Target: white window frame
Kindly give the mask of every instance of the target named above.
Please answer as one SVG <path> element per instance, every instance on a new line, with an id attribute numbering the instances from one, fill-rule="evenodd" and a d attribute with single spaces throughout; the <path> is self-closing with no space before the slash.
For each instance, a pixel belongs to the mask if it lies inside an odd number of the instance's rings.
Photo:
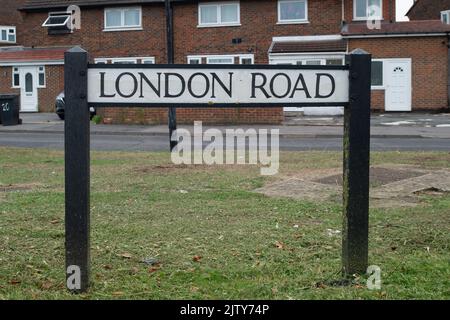
<path id="1" fill-rule="evenodd" d="M 141 58 L 141 64 L 155 64 L 156 62 L 155 63 L 155 58 L 153 57 L 148 57 L 144 58 Z"/>
<path id="2" fill-rule="evenodd" d="M 254 64 L 255 58 L 254 59 L 254 54 L 228 54 L 226 55 L 193 55 L 187 56 L 187 63 L 190 64 L 190 61 L 193 60 L 199 61 L 199 64 L 209 64 L 212 58 L 213 59 L 225 59 L 229 58 L 232 59 L 234 65 L 237 57 L 240 65 L 241 64 L 243 59 L 250 59 L 252 60 L 252 64 Z M 221 63 L 224 64 L 229 64 L 227 63 Z M 205 61 L 205 63 L 202 62 Z"/>
<path id="3" fill-rule="evenodd" d="M 253 54 L 251 55 L 240 55 L 239 58 L 239 64 L 243 65 L 241 64 L 243 64 L 242 61 L 242 60 L 246 59 L 250 59 L 251 60 L 251 64 L 254 64 L 254 56 Z"/>
<path id="4" fill-rule="evenodd" d="M 372 59 L 372 62 L 382 62 L 382 69 L 383 75 L 382 80 L 383 84 L 381 86 L 377 85 L 371 85 L 371 89 L 374 90 L 385 90 L 386 88 L 385 83 L 386 85 L 386 71 L 385 73 L 386 60 L 384 59 Z"/>
<path id="5" fill-rule="evenodd" d="M 134 31 L 143 30 L 142 23 L 142 7 L 138 6 L 134 6 L 136 7 L 131 7 L 105 8 L 104 11 L 104 32 L 125 31 Z M 139 11 L 139 25 L 127 26 L 124 25 L 125 21 L 125 11 L 130 10 L 135 10 L 138 9 Z M 112 11 L 120 11 L 121 15 L 121 26 L 107 26 L 107 13 Z"/>
<path id="6" fill-rule="evenodd" d="M 16 43 L 17 41 L 17 36 L 16 27 L 14 26 L 0 26 L 0 37 L 2 31 L 6 31 L 6 40 L 1 40 L 1 37 L 0 39 L 0 43 Z M 15 41 L 9 41 L 10 30 L 13 30 L 14 40 Z"/>
<path id="7" fill-rule="evenodd" d="M 19 67 L 14 67 L 13 65 L 12 70 L 12 88 L 20 88 L 20 71 Z M 15 75 L 18 75 L 19 77 L 19 81 L 18 85 L 15 85 L 14 78 Z"/>
<path id="8" fill-rule="evenodd" d="M 368 14 L 369 4 L 369 0 L 365 0 L 366 4 L 366 13 L 364 17 L 357 17 L 356 12 L 357 14 L 356 5 L 357 0 L 353 0 L 353 20 L 356 21 L 366 21 L 371 19 L 382 20 L 383 18 L 383 0 L 378 0 L 380 3 L 380 15 L 378 18 L 377 16 L 371 17 Z"/>
<path id="9" fill-rule="evenodd" d="M 450 24 L 450 10 L 444 10 L 446 11 L 442 11 L 441 14 L 441 20 L 443 23 Z M 447 20 L 447 22 L 444 22 L 444 16 L 446 16 Z"/>
<path id="10" fill-rule="evenodd" d="M 132 62 L 132 64 L 137 64 L 139 59 L 143 65 L 144 61 L 151 62 L 151 64 L 155 64 L 155 57 L 113 57 L 111 58 L 95 58 L 94 61 L 95 64 L 114 64 L 117 62 Z"/>
<path id="11" fill-rule="evenodd" d="M 305 24 L 309 23 L 308 16 L 308 0 L 278 0 L 277 8 L 278 14 L 278 20 L 277 24 Z M 303 19 L 294 19 L 282 20 L 281 17 L 281 4 L 284 3 L 288 3 L 291 2 L 304 2 L 305 4 L 305 18 Z"/>
<path id="12" fill-rule="evenodd" d="M 69 26 L 69 24 L 71 21 L 71 14 L 66 12 L 50 12 L 47 18 L 42 25 L 42 27 L 47 27 L 49 28 L 54 27 L 58 27 Z M 49 20 L 54 17 L 66 17 L 66 18 L 63 23 L 53 24 L 49 24 Z"/>
<path id="13" fill-rule="evenodd" d="M 326 65 L 326 60 L 340 60 L 343 62 L 342 66 L 345 62 L 345 53 L 338 52 L 334 53 L 321 53 L 317 53 L 297 54 L 277 54 L 279 53 L 269 55 L 269 64 L 282 65 L 306 65 L 306 61 L 320 61 L 320 65 Z"/>
<path id="14" fill-rule="evenodd" d="M 38 66 L 37 71 L 37 88 L 46 88 L 46 71 L 45 66 Z M 42 84 L 39 83 L 41 73 L 42 74 L 44 75 L 44 83 Z M 42 71 L 41 69 L 42 67 Z"/>
<path id="15" fill-rule="evenodd" d="M 192 64 L 191 61 L 198 61 L 198 64 L 202 64 L 202 57 L 188 57 L 187 62 L 188 64 Z"/>
<path id="16" fill-rule="evenodd" d="M 238 1 L 232 1 L 228 2 L 219 2 L 203 3 L 199 3 L 198 6 L 198 26 L 199 28 L 206 27 L 216 27 L 237 26 L 241 26 L 240 9 L 240 2 Z M 233 22 L 222 22 L 221 19 L 221 7 L 225 5 L 234 5 L 232 4 L 237 5 L 237 21 Z M 215 23 L 202 23 L 201 18 L 201 8 L 203 7 L 216 7 L 217 13 L 217 22 Z"/>
<path id="17" fill-rule="evenodd" d="M 226 62 L 218 63 L 214 63 L 214 64 L 218 64 L 231 65 L 235 64 L 235 58 L 234 56 L 224 55 L 221 55 L 217 56 L 207 56 L 206 59 L 206 64 L 212 64 L 211 61 L 211 60 L 216 59 L 231 59 L 231 62 L 233 63 L 224 63 Z"/>

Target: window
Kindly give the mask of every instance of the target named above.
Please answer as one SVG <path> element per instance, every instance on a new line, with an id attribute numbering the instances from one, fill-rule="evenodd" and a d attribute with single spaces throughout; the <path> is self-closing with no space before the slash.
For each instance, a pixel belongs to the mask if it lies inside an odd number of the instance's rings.
<path id="1" fill-rule="evenodd" d="M 155 58 L 153 57 L 120 57 L 116 58 L 97 58 L 94 60 L 95 64 L 139 64 L 137 63 L 144 64 L 155 64 Z"/>
<path id="2" fill-rule="evenodd" d="M 188 64 L 201 64 L 202 62 L 202 58 L 188 58 Z"/>
<path id="3" fill-rule="evenodd" d="M 12 87 L 15 88 L 19 88 L 20 86 L 20 77 L 19 68 L 15 67 L 13 67 L 13 74 Z"/>
<path id="4" fill-rule="evenodd" d="M 60 27 L 67 26 L 70 20 L 71 15 L 66 13 L 56 14 L 58 13 L 50 13 L 48 18 L 45 21 L 42 26 L 47 27 Z"/>
<path id="5" fill-rule="evenodd" d="M 441 19 L 444 24 L 450 24 L 450 10 L 446 10 L 448 11 L 442 11 L 441 14 Z"/>
<path id="6" fill-rule="evenodd" d="M 327 59 L 326 61 L 326 65 L 343 65 L 343 59 Z"/>
<path id="7" fill-rule="evenodd" d="M 307 0 L 278 0 L 278 23 L 303 23 L 308 22 L 308 7 Z"/>
<path id="8" fill-rule="evenodd" d="M 70 13 L 64 12 L 50 12 L 47 18 L 41 26 L 48 28 L 48 35 L 54 35 L 67 34 L 72 32 L 72 17 Z"/>
<path id="9" fill-rule="evenodd" d="M 234 64 L 234 57 L 207 57 L 207 64 Z"/>
<path id="10" fill-rule="evenodd" d="M 135 60 L 112 60 L 111 63 L 114 64 L 137 64 L 137 61 Z"/>
<path id="11" fill-rule="evenodd" d="M 380 19 L 382 19 L 382 0 L 354 0 L 354 20 Z"/>
<path id="12" fill-rule="evenodd" d="M 320 60 L 306 60 L 305 64 L 308 65 L 322 65 L 322 61 Z"/>
<path id="13" fill-rule="evenodd" d="M 375 60 L 373 61 L 372 62 L 372 68 L 371 81 L 372 87 L 383 87 L 384 83 L 383 78 L 383 61 Z"/>
<path id="14" fill-rule="evenodd" d="M 254 64 L 253 57 L 240 57 L 240 64 L 243 65 L 249 65 Z"/>
<path id="15" fill-rule="evenodd" d="M 46 82 L 45 72 L 45 68 L 44 66 L 40 66 L 38 69 L 38 87 L 41 88 L 45 88 Z"/>
<path id="16" fill-rule="evenodd" d="M 199 4 L 199 26 L 221 26 L 240 25 L 240 6 L 239 2 L 216 3 Z"/>
<path id="17" fill-rule="evenodd" d="M 105 31 L 135 30 L 140 30 L 142 27 L 142 12 L 140 7 L 135 7 L 133 8 L 123 8 L 105 9 Z"/>
<path id="18" fill-rule="evenodd" d="M 16 27 L 8 26 L 0 26 L 0 43 L 16 43 Z"/>
<path id="19" fill-rule="evenodd" d="M 155 59 L 153 58 L 143 58 L 142 60 L 141 58 L 141 63 L 144 64 L 155 64 Z"/>
<path id="20" fill-rule="evenodd" d="M 235 55 L 208 55 L 188 56 L 187 59 L 188 64 L 204 64 L 202 63 L 211 64 L 237 64 L 235 63 L 244 64 L 254 64 L 254 54 L 237 54 Z"/>
<path id="21" fill-rule="evenodd" d="M 293 59 L 285 59 L 281 58 L 280 61 L 276 61 L 276 64 L 288 64 L 305 65 L 309 66 L 320 65 L 330 65 L 328 66 L 337 65 L 343 65 L 344 58 L 337 56 L 330 56 L 318 57 L 310 56 L 306 56 L 304 57 L 294 61 L 291 60 Z"/>

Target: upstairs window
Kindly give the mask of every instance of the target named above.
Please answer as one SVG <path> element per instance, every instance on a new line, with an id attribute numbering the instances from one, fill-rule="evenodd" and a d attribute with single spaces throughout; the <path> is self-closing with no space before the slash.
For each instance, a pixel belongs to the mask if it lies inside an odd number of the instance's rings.
<path id="1" fill-rule="evenodd" d="M 55 34 L 62 34 L 71 33 L 71 14 L 66 12 L 51 12 L 48 17 L 42 25 L 43 27 L 47 27 L 48 29 L 48 34 L 52 35 Z"/>
<path id="2" fill-rule="evenodd" d="M 308 22 L 308 7 L 307 0 L 278 0 L 278 23 L 301 23 Z"/>
<path id="3" fill-rule="evenodd" d="M 446 10 L 448 11 L 442 11 L 441 14 L 441 21 L 445 24 L 450 24 L 450 10 Z"/>
<path id="4" fill-rule="evenodd" d="M 217 3 L 199 4 L 199 26 L 221 26 L 240 25 L 240 6 L 239 2 L 226 2 L 222 3 Z"/>
<path id="5" fill-rule="evenodd" d="M 382 19 L 382 0 L 354 0 L 354 20 Z"/>
<path id="6" fill-rule="evenodd" d="M 0 43 L 16 43 L 16 27 L 8 26 L 0 26 Z"/>
<path id="7" fill-rule="evenodd" d="M 142 29 L 142 11 L 140 7 L 135 7 L 133 8 L 117 8 L 105 9 L 105 22 L 104 26 L 106 31 L 134 30 L 138 30 Z"/>

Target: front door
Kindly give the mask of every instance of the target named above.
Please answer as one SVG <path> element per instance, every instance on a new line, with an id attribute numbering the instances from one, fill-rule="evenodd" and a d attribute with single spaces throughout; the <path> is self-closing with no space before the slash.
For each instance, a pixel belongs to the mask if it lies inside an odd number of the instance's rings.
<path id="1" fill-rule="evenodd" d="M 411 71 L 411 59 L 394 59 L 386 61 L 387 81 L 385 103 L 386 111 L 401 111 L 406 112 L 411 111 Z"/>
<path id="2" fill-rule="evenodd" d="M 20 70 L 21 97 L 21 105 L 20 112 L 38 112 L 38 94 L 37 85 L 38 81 L 37 76 L 38 76 L 37 67 L 21 67 Z"/>

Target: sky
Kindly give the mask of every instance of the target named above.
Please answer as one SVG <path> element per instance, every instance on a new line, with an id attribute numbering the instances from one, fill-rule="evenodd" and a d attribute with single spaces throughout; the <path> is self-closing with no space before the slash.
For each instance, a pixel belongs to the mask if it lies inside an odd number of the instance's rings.
<path id="1" fill-rule="evenodd" d="M 408 19 L 405 15 L 410 8 L 414 2 L 414 0 L 396 0 L 397 8 L 397 20 L 400 21 L 407 21 Z"/>

